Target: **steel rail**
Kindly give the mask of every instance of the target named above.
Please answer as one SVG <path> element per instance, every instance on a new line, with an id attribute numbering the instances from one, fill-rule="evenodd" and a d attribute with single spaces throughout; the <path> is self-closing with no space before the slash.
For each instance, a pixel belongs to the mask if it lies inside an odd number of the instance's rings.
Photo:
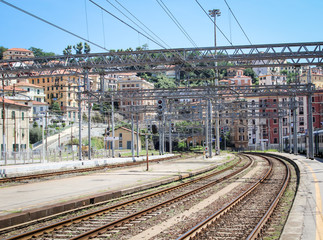
<path id="1" fill-rule="evenodd" d="M 156 210 L 169 205 L 175 202 L 179 201 L 179 200 L 197 193 L 198 192 L 210 187 L 223 181 L 239 173 L 248 167 L 253 163 L 250 158 L 250 162 L 242 168 L 241 168 L 230 174 L 203 186 L 176 197 L 173 198 L 162 203 L 156 205 L 152 207 L 148 208 L 124 218 L 98 228 L 80 235 L 75 237 L 71 238 L 71 240 L 85 240 L 90 239 L 99 235 L 117 226 L 119 226 L 126 223 L 141 217 L 142 216 Z"/>
<path id="2" fill-rule="evenodd" d="M 290 176 L 291 175 L 290 170 L 286 163 L 280 159 L 281 158 L 270 156 L 280 161 L 285 165 L 286 173 L 283 185 L 281 189 L 276 197 L 271 204 L 269 208 L 262 218 L 246 239 L 246 240 L 257 239 L 262 235 L 263 229 L 266 224 L 270 218 L 278 203 L 285 191 L 289 182 Z"/>
<path id="3" fill-rule="evenodd" d="M 269 164 L 269 168 L 263 176 L 255 183 L 249 188 L 234 199 L 223 207 L 204 220 L 194 227 L 190 229 L 175 240 L 188 240 L 194 238 L 198 232 L 205 229 L 211 224 L 229 211 L 235 206 L 238 204 L 251 193 L 269 176 L 273 169 L 273 164 L 271 160 L 268 159 L 270 158 L 262 157 L 267 160 Z"/>
<path id="4" fill-rule="evenodd" d="M 75 217 L 55 223 L 44 227 L 20 234 L 7 239 L 8 240 L 28 239 L 37 237 L 45 233 L 48 233 L 60 228 L 71 225 L 74 222 L 79 222 L 93 217 L 99 215 L 101 215 L 112 210 L 119 209 L 128 205 L 134 204 L 136 202 L 142 201 L 151 198 L 155 196 L 161 195 L 166 193 L 188 185 L 195 182 L 217 175 L 226 171 L 238 165 L 242 161 L 239 158 L 239 161 L 233 165 L 221 170 L 212 173 L 206 176 L 175 186 L 153 193 L 142 196 L 129 201 L 112 206 L 92 212 Z M 127 218 L 122 220 L 118 220 L 102 227 L 98 230 L 97 228 L 96 231 L 101 231 L 105 228 L 109 228 L 113 227 L 122 223 L 122 221 L 127 221 Z M 235 172 L 241 171 L 250 166 L 252 162 L 250 161 L 248 165 L 246 165 L 233 173 L 238 174 Z M 145 213 L 142 212 L 129 216 L 129 219 L 135 217 L 134 215 L 139 216 Z M 229 177 L 228 176 L 224 176 L 223 180 Z M 94 234 L 94 229 L 93 232 L 86 234 Z"/>

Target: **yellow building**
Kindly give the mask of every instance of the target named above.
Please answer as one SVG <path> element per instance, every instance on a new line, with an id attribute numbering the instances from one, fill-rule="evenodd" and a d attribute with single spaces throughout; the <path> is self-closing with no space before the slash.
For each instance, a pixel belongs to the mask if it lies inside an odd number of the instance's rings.
<path id="1" fill-rule="evenodd" d="M 52 77 L 37 77 L 28 79 L 29 83 L 37 85 L 43 87 L 45 96 L 45 101 L 51 106 L 54 102 L 58 103 L 65 116 L 67 121 L 78 121 L 78 101 L 77 103 L 78 96 L 77 91 L 78 82 L 79 76 L 54 76 Z"/>
<path id="2" fill-rule="evenodd" d="M 120 139 L 116 141 L 115 142 L 115 148 L 118 149 L 131 149 L 131 130 L 124 127 L 120 127 L 116 129 L 115 130 L 115 137 L 117 137 Z M 137 132 L 135 130 L 134 135 L 134 150 L 136 150 L 138 144 L 139 144 L 139 151 L 141 151 L 141 140 L 139 136 L 139 142 L 140 143 L 137 143 L 137 140 L 136 136 Z"/>

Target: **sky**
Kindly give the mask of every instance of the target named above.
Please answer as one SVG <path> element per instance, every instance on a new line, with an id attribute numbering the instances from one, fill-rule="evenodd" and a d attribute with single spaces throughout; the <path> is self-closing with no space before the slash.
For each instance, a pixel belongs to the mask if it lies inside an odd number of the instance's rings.
<path id="1" fill-rule="evenodd" d="M 203 11 L 195 0 L 160 0 L 172 13 L 194 42 L 194 45 L 188 40 L 162 8 L 156 0 L 108 0 L 121 10 L 160 43 L 159 45 L 135 31 L 107 13 L 88 0 L 5 0 L 9 3 L 31 13 L 98 45 L 98 47 L 90 43 L 92 53 L 104 52 L 108 49 L 121 49 L 134 48 L 147 44 L 149 49 L 161 49 L 162 45 L 168 48 L 177 48 L 208 47 L 214 46 L 214 24 Z M 246 33 L 252 44 L 294 43 L 305 42 L 323 42 L 323 0 L 226 0 L 235 16 Z M 44 51 L 61 55 L 64 48 L 68 45 L 75 45 L 83 40 L 32 17 L 5 4 L 0 0 L 0 11 L 1 15 L 0 28 L 0 46 L 8 48 L 28 48 L 33 47 L 40 48 Z M 222 15 L 216 18 L 217 25 L 226 36 L 226 39 L 217 29 L 217 46 L 230 46 L 229 40 L 235 45 L 246 45 L 250 44 L 230 12 L 224 0 L 197 0 L 207 12 L 211 9 L 220 9 Z M 147 34 L 123 15 L 105 0 L 91 0 L 140 31 L 147 36 Z M 118 4 L 118 2 L 130 12 L 156 35 L 153 35 Z"/>

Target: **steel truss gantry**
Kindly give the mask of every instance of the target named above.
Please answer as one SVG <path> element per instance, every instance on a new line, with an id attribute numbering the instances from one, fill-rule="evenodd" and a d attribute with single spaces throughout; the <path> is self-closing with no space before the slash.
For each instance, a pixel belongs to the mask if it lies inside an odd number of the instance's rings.
<path id="1" fill-rule="evenodd" d="M 164 71 L 178 69 L 185 71 L 207 69 L 214 69 L 216 65 L 218 69 L 237 67 L 241 68 L 275 66 L 323 65 L 323 42 L 309 42 L 305 43 L 292 43 L 249 45 L 195 48 L 164 49 L 160 50 L 130 51 L 100 53 L 56 56 L 26 59 L 0 60 L 0 80 L 4 79 L 8 80 L 13 79 L 31 77 L 70 75 L 81 74 L 86 69 L 89 74 L 107 74 L 111 73 Z"/>
<path id="2" fill-rule="evenodd" d="M 163 89 L 150 89 L 118 91 L 112 91 L 104 97 L 109 98 L 113 96 L 115 100 L 119 100 L 130 99 L 134 101 L 145 100 L 156 100 L 160 98 L 169 99 L 203 99 L 208 98 L 212 99 L 225 98 L 227 97 L 232 98 L 232 96 L 237 98 L 250 97 L 282 96 L 306 96 L 313 93 L 315 90 L 315 84 L 296 84 L 294 85 L 277 85 L 245 86 L 215 86 L 195 87 L 185 88 Z"/>

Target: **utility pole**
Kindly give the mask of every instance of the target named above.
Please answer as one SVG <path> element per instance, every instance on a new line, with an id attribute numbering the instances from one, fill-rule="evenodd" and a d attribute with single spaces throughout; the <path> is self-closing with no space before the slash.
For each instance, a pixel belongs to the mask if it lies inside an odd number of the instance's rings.
<path id="1" fill-rule="evenodd" d="M 6 166 L 7 164 L 6 147 L 6 142 L 5 135 L 6 131 L 5 126 L 5 121 L 6 117 L 5 110 L 5 95 L 4 86 L 5 88 L 4 80 L 5 82 L 4 77 L 2 83 L 3 100 L 3 111 L 2 115 L 3 119 L 3 146 L 2 150 L 3 158 Z"/>
<path id="2" fill-rule="evenodd" d="M 291 101 L 292 103 L 292 98 L 289 98 L 290 105 L 289 108 L 289 130 L 288 128 L 289 134 L 289 149 L 288 149 L 290 154 L 292 154 L 292 106 Z"/>
<path id="3" fill-rule="evenodd" d="M 115 138 L 114 124 L 115 126 L 114 121 L 114 104 L 113 97 L 112 95 L 111 110 L 111 119 L 112 125 L 111 123 L 112 133 L 112 138 L 113 136 L 112 145 L 112 156 L 114 159 L 115 155 L 115 143 L 114 136 Z"/>
<path id="4" fill-rule="evenodd" d="M 279 115 L 279 152 L 283 152 L 283 118 L 282 120 L 283 115 L 283 111 L 281 108 L 278 113 Z"/>
<path id="5" fill-rule="evenodd" d="M 216 153 L 218 156 L 220 153 L 220 141 L 219 122 L 219 112 L 218 110 L 214 113 L 216 114 L 215 125 L 216 143 L 215 142 L 217 152 Z M 216 17 L 221 15 L 221 13 L 219 9 L 212 9 L 214 10 L 209 10 L 209 15 L 214 18 L 214 44 L 215 48 L 217 46 L 216 37 Z M 215 62 L 215 85 L 218 86 L 218 75 L 217 62 Z M 217 50 L 215 50 L 215 55 L 217 55 Z M 212 139 L 211 142 L 212 144 Z"/>
<path id="6" fill-rule="evenodd" d="M 47 161 L 49 159 L 48 156 L 48 118 L 47 114 L 48 116 L 48 111 L 46 111 L 45 116 L 45 122 L 46 120 L 45 125 L 46 136 L 45 134 L 46 138 L 45 146 L 46 152 L 46 157 Z"/>
<path id="7" fill-rule="evenodd" d="M 42 150 L 43 154 L 42 152 L 43 159 L 43 163 L 45 163 L 45 144 L 44 139 L 45 141 L 44 136 L 44 127 L 45 123 L 44 119 L 45 117 L 43 114 L 42 119 Z"/>
<path id="8" fill-rule="evenodd" d="M 131 148 L 132 158 L 133 162 L 136 162 L 134 154 L 134 116 L 132 112 L 131 117 Z"/>
<path id="9" fill-rule="evenodd" d="M 206 144 L 205 142 L 206 149 L 205 150 L 207 151 L 205 151 L 207 155 L 207 157 L 209 156 L 208 152 L 209 140 L 209 125 L 208 127 L 209 123 L 209 109 L 208 104 L 206 108 L 205 124 L 205 138 L 206 136 L 205 140 Z"/>
<path id="10" fill-rule="evenodd" d="M 298 146 L 297 137 L 297 120 L 296 109 L 297 111 L 296 100 L 294 96 L 293 99 L 293 131 L 294 129 L 293 136 L 293 145 L 294 151 L 293 151 L 296 156 L 298 153 L 298 148 L 297 144 Z"/>
<path id="11" fill-rule="evenodd" d="M 210 141 L 209 148 L 209 156 L 211 159 L 212 155 L 212 144 L 213 140 L 212 135 L 212 104 L 210 99 L 208 100 L 208 104 L 209 112 L 208 110 L 209 116 L 209 123 L 210 121 L 209 128 L 209 143 Z"/>
<path id="12" fill-rule="evenodd" d="M 311 69 L 309 66 L 308 72 L 308 76 L 307 76 L 309 92 L 308 97 L 307 95 L 308 101 L 308 131 L 309 141 L 308 154 L 308 158 L 313 160 L 314 158 L 313 135 L 313 121 L 312 102 L 312 93 L 311 74 Z"/>
<path id="13" fill-rule="evenodd" d="M 79 76 L 78 81 L 78 110 L 79 126 L 79 160 L 82 161 L 82 115 L 81 98 L 81 79 Z"/>
<path id="14" fill-rule="evenodd" d="M 139 157 L 139 113 L 137 116 L 137 120 L 136 118 L 137 122 L 136 123 L 137 127 L 136 125 L 137 129 L 137 133 L 136 137 L 137 145 L 136 144 L 137 149 L 136 147 L 137 153 L 137 157 Z"/>
<path id="15" fill-rule="evenodd" d="M 92 108 L 90 101 L 90 81 L 88 75 L 88 71 L 86 68 L 86 74 L 85 72 L 86 79 L 84 80 L 86 80 L 88 96 L 88 160 L 91 160 L 91 106 Z"/>
<path id="16" fill-rule="evenodd" d="M 171 120 L 169 120 L 169 153 L 172 154 L 172 132 L 174 124 L 174 123 L 171 122 Z"/>

